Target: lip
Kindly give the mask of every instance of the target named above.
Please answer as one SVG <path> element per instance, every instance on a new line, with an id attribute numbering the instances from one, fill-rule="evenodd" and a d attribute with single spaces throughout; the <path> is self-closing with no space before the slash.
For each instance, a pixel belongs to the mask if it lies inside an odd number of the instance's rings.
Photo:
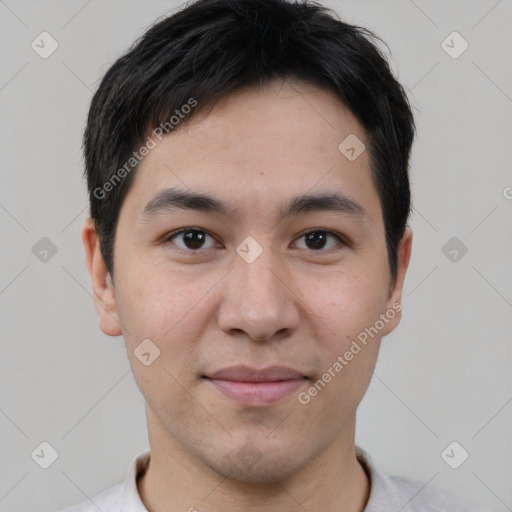
<path id="1" fill-rule="evenodd" d="M 243 365 L 224 368 L 208 375 L 207 378 L 229 381 L 244 382 L 272 382 L 306 378 L 303 374 L 296 370 L 283 366 L 273 366 L 262 369 L 258 369 Z"/>
<path id="2" fill-rule="evenodd" d="M 308 378 L 298 371 L 284 366 L 274 366 L 263 369 L 258 369 L 246 366 L 234 366 L 217 371 L 203 377 L 224 395 L 245 405 L 258 406 L 263 406 L 278 402 L 298 390 Z"/>

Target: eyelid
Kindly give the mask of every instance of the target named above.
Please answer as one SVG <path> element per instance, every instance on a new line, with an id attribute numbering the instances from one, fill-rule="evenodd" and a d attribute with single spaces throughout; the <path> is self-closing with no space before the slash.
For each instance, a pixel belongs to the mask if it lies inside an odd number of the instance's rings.
<path id="1" fill-rule="evenodd" d="M 308 229 L 299 234 L 294 240 L 294 242 L 299 239 L 310 233 L 317 232 L 321 232 L 327 235 L 330 235 L 336 238 L 341 246 L 350 246 L 350 241 L 343 235 L 335 231 L 325 228 L 308 228 Z M 164 237 L 162 243 L 168 243 L 175 237 L 185 232 L 196 231 L 202 232 L 209 236 L 214 240 L 218 242 L 215 236 L 212 235 L 208 230 L 198 227 L 192 226 L 179 229 L 170 233 Z M 188 249 L 183 249 L 176 245 L 178 252 L 185 254 L 198 254 L 205 250 L 201 248 L 196 250 Z M 324 250 L 323 249 L 315 250 L 304 249 L 309 252 L 318 254 L 327 253 L 332 249 L 336 250 L 336 247 Z"/>
<path id="2" fill-rule="evenodd" d="M 303 232 L 296 237 L 294 241 L 298 240 L 310 233 L 320 232 L 332 236 L 338 240 L 338 246 L 349 246 L 350 244 L 347 238 L 343 235 L 335 231 L 325 228 L 309 228 Z M 333 247 L 328 249 L 312 250 L 307 251 L 316 254 L 328 253 L 332 250 L 336 250 L 338 247 Z"/>
<path id="3" fill-rule="evenodd" d="M 182 233 L 193 231 L 197 231 L 202 232 L 209 236 L 216 241 L 218 240 L 206 229 L 193 226 L 189 227 L 181 228 L 168 234 L 163 237 L 162 243 L 165 244 L 171 242 L 172 239 L 176 237 Z M 177 251 L 183 254 L 198 254 L 202 251 L 205 249 L 199 249 L 195 250 L 189 249 L 184 249 L 174 244 L 172 244 L 176 246 Z"/>

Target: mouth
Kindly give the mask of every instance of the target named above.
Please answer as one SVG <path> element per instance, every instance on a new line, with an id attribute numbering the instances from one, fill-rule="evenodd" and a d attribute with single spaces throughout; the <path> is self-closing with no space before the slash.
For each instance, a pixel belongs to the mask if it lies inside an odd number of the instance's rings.
<path id="1" fill-rule="evenodd" d="M 275 403 L 289 396 L 303 386 L 308 379 L 305 375 L 296 370 L 281 366 L 275 366 L 263 369 L 258 369 L 245 366 L 237 366 L 228 368 L 203 376 L 216 390 L 229 398 L 245 405 L 256 406 L 263 406 Z"/>

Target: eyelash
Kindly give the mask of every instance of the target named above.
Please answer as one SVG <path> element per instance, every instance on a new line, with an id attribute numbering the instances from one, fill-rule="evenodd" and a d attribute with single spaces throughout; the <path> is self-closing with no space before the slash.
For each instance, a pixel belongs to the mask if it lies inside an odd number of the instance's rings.
<path id="1" fill-rule="evenodd" d="M 311 229 L 301 234 L 297 239 L 302 238 L 311 233 L 321 233 L 336 238 L 340 246 L 338 250 L 345 246 L 350 245 L 343 236 L 333 231 L 325 229 L 318 228 L 316 229 Z M 173 239 L 182 234 L 190 232 L 197 232 L 204 233 L 211 237 L 215 240 L 215 237 L 207 232 L 206 230 L 198 228 L 183 228 L 168 235 L 163 241 L 164 244 L 170 243 Z M 205 249 L 200 248 L 196 250 L 192 249 L 183 249 L 180 247 L 176 246 L 178 252 L 189 255 L 197 253 Z M 320 249 L 316 250 L 310 249 L 309 251 L 313 253 L 327 253 L 336 248 L 334 247 L 327 249 Z"/>

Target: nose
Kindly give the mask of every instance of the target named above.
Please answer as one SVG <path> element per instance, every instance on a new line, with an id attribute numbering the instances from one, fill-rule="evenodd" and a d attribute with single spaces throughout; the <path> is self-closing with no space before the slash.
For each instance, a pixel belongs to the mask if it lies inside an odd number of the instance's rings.
<path id="1" fill-rule="evenodd" d="M 221 329 L 231 335 L 247 335 L 253 340 L 262 341 L 291 335 L 298 327 L 300 320 L 297 292 L 293 290 L 294 286 L 290 278 L 290 273 L 281 262 L 279 256 L 274 254 L 271 248 L 265 247 L 260 255 L 253 261 L 249 263 L 237 254 L 233 269 L 228 273 L 225 291 L 219 311 L 218 321 Z"/>

